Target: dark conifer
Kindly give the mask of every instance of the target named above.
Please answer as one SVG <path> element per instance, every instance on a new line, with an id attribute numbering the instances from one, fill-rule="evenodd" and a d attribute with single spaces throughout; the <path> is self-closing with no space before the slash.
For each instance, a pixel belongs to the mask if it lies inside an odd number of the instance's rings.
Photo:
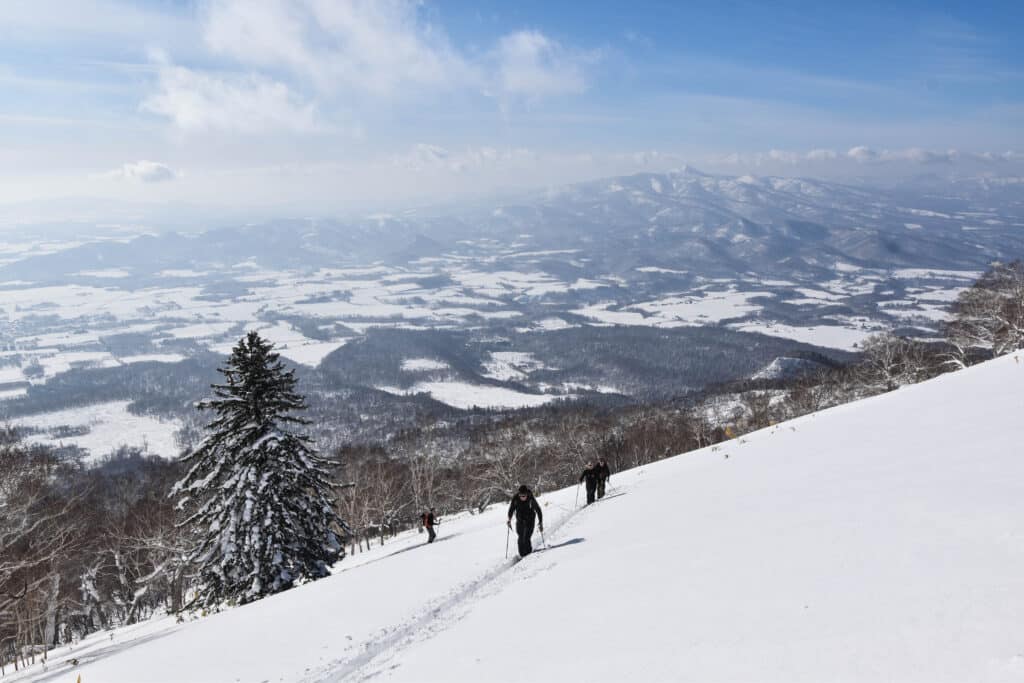
<path id="1" fill-rule="evenodd" d="M 244 603 L 291 587 L 297 580 L 322 578 L 343 551 L 337 532 L 345 527 L 336 514 L 327 475 L 328 462 L 318 455 L 310 438 L 292 431 L 310 423 L 295 414 L 305 409 L 304 398 L 295 392 L 296 380 L 293 370 L 286 370 L 269 343 L 252 331 L 236 345 L 221 372 L 226 382 L 212 386 L 214 396 L 198 405 L 198 409 L 215 411 L 216 417 L 207 427 L 208 436 L 184 459 L 191 469 L 171 490 L 186 517 L 182 523 L 194 533 L 197 541 L 190 556 L 201 580 L 197 602 L 208 607 L 229 599 Z"/>

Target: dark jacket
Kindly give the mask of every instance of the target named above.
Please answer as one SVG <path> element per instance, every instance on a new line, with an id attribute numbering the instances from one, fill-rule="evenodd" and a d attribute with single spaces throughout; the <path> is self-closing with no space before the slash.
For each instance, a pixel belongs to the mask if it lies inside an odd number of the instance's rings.
<path id="1" fill-rule="evenodd" d="M 599 479 L 606 480 L 610 478 L 610 469 L 608 465 L 599 463 L 596 467 Z"/>
<path id="2" fill-rule="evenodd" d="M 589 468 L 585 468 L 579 478 L 579 482 L 586 482 L 587 489 L 596 487 L 599 476 L 599 466 L 594 466 Z"/>
<path id="3" fill-rule="evenodd" d="M 428 528 L 434 526 L 435 522 L 435 515 L 431 512 L 426 512 L 421 515 L 421 521 L 423 526 Z"/>
<path id="4" fill-rule="evenodd" d="M 543 525 L 543 514 L 541 508 L 532 494 L 528 494 L 527 500 L 520 500 L 517 492 L 512 498 L 507 516 L 511 520 L 514 515 L 517 521 L 532 524 L 535 516 L 539 521 Z"/>

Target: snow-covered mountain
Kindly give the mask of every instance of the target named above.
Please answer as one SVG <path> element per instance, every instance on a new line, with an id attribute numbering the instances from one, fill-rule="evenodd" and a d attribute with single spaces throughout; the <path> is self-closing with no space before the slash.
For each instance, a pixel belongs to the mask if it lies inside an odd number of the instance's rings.
<path id="1" fill-rule="evenodd" d="M 442 520 L 437 544 L 427 546 L 416 533 L 340 563 L 331 577 L 246 606 L 180 624 L 169 618 L 91 637 L 73 648 L 53 652 L 47 673 L 38 665 L 8 680 L 104 682 L 181 681 L 620 681 L 624 680 L 763 681 L 1004 681 L 1024 679 L 1024 651 L 1019 628 L 1024 610 L 1024 465 L 1019 448 L 1024 439 L 1024 351 L 973 368 L 782 424 L 718 446 L 613 475 L 610 496 L 590 508 L 575 509 L 575 488 L 543 494 L 547 546 L 519 563 L 505 558 L 504 508 L 496 506 L 482 514 Z"/>
<path id="2" fill-rule="evenodd" d="M 1019 226 L 1019 188 L 1013 198 L 988 192 L 989 185 L 946 184 L 947 192 L 869 189 L 816 180 L 799 178 L 707 175 L 689 167 L 666 174 L 639 174 L 575 185 L 495 209 L 490 217 L 477 217 L 476 222 L 494 235 L 541 230 L 544 237 L 557 244 L 580 243 L 606 246 L 609 269 L 617 258 L 689 268 L 703 275 L 749 271 L 801 275 L 840 261 L 871 267 L 958 267 L 1024 251 Z"/>
<path id="3" fill-rule="evenodd" d="M 962 269 L 983 266 L 994 259 L 1019 257 L 1024 251 L 1023 217 L 1018 178 L 985 178 L 884 190 L 802 178 L 709 175 L 686 167 L 668 173 L 645 173 L 581 183 L 510 198 L 370 215 L 360 219 L 313 219 L 277 220 L 183 237 L 175 234 L 147 235 L 132 241 L 94 242 L 0 266 L 0 279 L 37 278 L 39 273 L 70 274 L 93 268 L 131 268 L 147 271 L 178 268 L 206 268 L 253 259 L 268 268 L 331 266 L 383 262 L 399 264 L 461 250 L 485 240 L 537 249 L 577 250 L 605 272 L 628 272 L 638 265 L 693 269 L 696 274 L 781 273 L 794 277 L 829 269 L 837 260 L 873 268 L 921 267 Z"/>

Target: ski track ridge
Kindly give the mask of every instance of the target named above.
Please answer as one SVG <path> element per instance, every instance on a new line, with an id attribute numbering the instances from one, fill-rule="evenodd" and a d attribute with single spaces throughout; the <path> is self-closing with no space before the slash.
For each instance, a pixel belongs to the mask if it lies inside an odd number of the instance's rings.
<path id="1" fill-rule="evenodd" d="M 486 571 L 475 579 L 460 585 L 444 597 L 429 605 L 418 614 L 405 623 L 390 630 L 385 629 L 380 636 L 367 642 L 362 652 L 349 659 L 342 659 L 323 666 L 317 671 L 301 679 L 300 683 L 334 683 L 350 680 L 367 680 L 376 676 L 378 672 L 362 672 L 366 667 L 383 655 L 393 656 L 413 643 L 430 638 L 450 627 L 457 619 L 440 623 L 434 622 L 438 617 L 467 602 L 485 588 L 491 585 L 521 561 L 516 558 L 506 560 Z M 573 511 L 548 530 L 554 540 L 560 530 L 589 506 L 585 505 Z M 441 628 L 429 628 L 433 622 Z M 544 545 L 540 550 L 547 549 L 546 538 Z"/>

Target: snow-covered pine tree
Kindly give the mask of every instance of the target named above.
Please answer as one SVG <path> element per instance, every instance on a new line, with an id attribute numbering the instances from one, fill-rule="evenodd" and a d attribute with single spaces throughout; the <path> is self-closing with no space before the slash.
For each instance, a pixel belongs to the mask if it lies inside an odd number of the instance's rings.
<path id="1" fill-rule="evenodd" d="M 216 412 L 216 417 L 207 427 L 207 437 L 183 459 L 191 468 L 171 489 L 185 515 L 182 525 L 193 531 L 196 541 L 189 557 L 200 579 L 196 603 L 209 606 L 233 599 L 245 603 L 291 587 L 299 578 L 319 578 L 327 575 L 329 566 L 344 552 L 335 530 L 346 528 L 335 512 L 326 470 L 327 461 L 318 455 L 311 439 L 292 430 L 310 423 L 294 414 L 305 408 L 304 398 L 295 392 L 296 380 L 293 370 L 286 370 L 271 344 L 252 331 L 235 346 L 225 366 L 219 369 L 226 382 L 212 385 L 213 397 L 200 403 L 198 408 Z"/>

